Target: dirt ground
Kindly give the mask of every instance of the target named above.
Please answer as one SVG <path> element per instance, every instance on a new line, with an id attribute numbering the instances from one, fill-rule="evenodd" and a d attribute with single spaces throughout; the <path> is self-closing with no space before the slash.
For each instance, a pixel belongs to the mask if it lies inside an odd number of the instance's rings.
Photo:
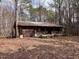
<path id="1" fill-rule="evenodd" d="M 17 39 L 13 38 L 15 39 L 9 39 L 11 38 L 8 39 L 4 38 L 3 40 L 1 37 L 0 42 L 0 59 L 79 59 L 79 37 L 58 37 L 54 38 L 48 38 L 50 39 L 42 38 L 43 39 L 39 38 L 22 38 L 24 39 L 16 38 Z"/>

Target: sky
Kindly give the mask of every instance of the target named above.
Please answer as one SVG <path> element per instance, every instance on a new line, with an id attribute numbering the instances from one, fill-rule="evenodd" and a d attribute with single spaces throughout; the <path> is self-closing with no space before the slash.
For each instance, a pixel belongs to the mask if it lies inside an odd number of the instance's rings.
<path id="1" fill-rule="evenodd" d="M 39 4 L 40 4 L 44 7 L 49 7 L 49 4 L 47 4 L 52 2 L 52 0 L 32 0 L 32 4 L 34 8 L 39 7 Z M 39 2 L 40 2 L 41 3 L 39 3 Z"/>

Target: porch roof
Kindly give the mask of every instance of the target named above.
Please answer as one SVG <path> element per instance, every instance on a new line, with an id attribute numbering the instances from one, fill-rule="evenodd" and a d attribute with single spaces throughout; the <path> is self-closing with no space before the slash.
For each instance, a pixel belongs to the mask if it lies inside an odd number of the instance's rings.
<path id="1" fill-rule="evenodd" d="M 32 26 L 45 27 L 63 27 L 63 26 L 56 24 L 44 22 L 37 22 L 25 21 L 18 21 L 18 26 Z"/>

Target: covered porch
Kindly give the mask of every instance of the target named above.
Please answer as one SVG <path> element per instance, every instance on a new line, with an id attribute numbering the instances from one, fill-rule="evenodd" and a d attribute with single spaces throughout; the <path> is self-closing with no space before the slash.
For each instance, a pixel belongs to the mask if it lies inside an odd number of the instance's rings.
<path id="1" fill-rule="evenodd" d="M 62 32 L 62 28 L 64 28 L 62 26 L 48 23 L 40 22 L 18 22 L 18 26 L 19 36 L 22 35 L 24 36 L 22 37 L 34 37 L 47 36 L 53 36 L 57 34 Z"/>

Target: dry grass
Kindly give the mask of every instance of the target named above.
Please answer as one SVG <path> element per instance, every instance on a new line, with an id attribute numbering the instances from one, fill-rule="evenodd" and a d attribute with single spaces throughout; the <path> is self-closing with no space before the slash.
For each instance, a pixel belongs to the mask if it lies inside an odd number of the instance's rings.
<path id="1" fill-rule="evenodd" d="M 33 38 L 26 38 L 22 39 L 16 38 L 18 39 L 11 39 L 13 40 L 9 39 L 1 39 L 0 42 L 0 59 L 2 58 L 5 59 L 79 59 L 79 43 L 78 39 L 79 37 L 57 37 L 59 38 L 47 39 Z"/>

